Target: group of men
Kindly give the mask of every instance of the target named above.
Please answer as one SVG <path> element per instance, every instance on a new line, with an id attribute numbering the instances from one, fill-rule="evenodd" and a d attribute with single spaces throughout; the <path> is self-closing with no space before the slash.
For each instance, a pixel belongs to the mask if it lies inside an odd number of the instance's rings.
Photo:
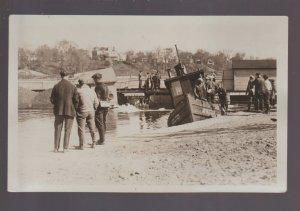
<path id="1" fill-rule="evenodd" d="M 270 112 L 270 101 L 275 98 L 275 92 L 276 92 L 275 88 L 272 84 L 267 75 L 263 75 L 263 76 L 259 73 L 255 73 L 255 78 L 251 75 L 247 85 L 246 94 L 249 98 L 248 107 L 248 111 L 252 110 L 251 109 L 251 105 L 254 104 L 255 111 L 261 111 L 267 114 L 271 113 Z"/>
<path id="2" fill-rule="evenodd" d="M 60 73 L 61 79 L 62 80 L 53 87 L 50 99 L 51 103 L 54 105 L 53 110 L 55 117 L 54 126 L 55 130 L 54 139 L 54 152 L 58 152 L 60 147 L 61 132 L 64 124 L 64 137 L 63 152 L 67 151 L 69 147 L 69 140 L 74 118 L 76 117 L 78 128 L 79 144 L 78 149 L 83 150 L 85 143 L 85 125 L 87 124 L 91 134 L 92 140 L 91 148 L 95 148 L 95 145 L 103 145 L 105 141 L 106 122 L 106 118 L 108 111 L 107 105 L 104 105 L 108 98 L 108 88 L 102 81 L 102 74 L 97 73 L 92 76 L 96 85 L 94 90 L 87 85 L 85 79 L 78 79 L 79 87 L 78 88 L 66 79 L 67 73 L 62 69 Z M 99 135 L 99 141 L 96 140 L 96 128 L 98 129 Z"/>
<path id="3" fill-rule="evenodd" d="M 147 92 L 150 88 L 150 90 L 156 90 L 160 89 L 160 83 L 161 77 L 159 71 L 158 71 L 155 73 L 156 74 L 147 72 L 146 79 L 144 84 L 144 88 Z M 140 71 L 139 76 L 139 89 L 142 89 L 142 71 Z"/>
<path id="4" fill-rule="evenodd" d="M 229 94 L 228 96 L 226 90 L 222 85 L 223 84 L 217 84 L 215 78 L 215 74 L 213 74 L 205 77 L 205 83 L 203 78 L 201 75 L 196 81 L 194 88 L 194 93 L 196 98 L 203 100 L 207 100 L 209 104 L 215 103 L 215 95 L 218 94 L 220 106 L 221 106 L 221 112 L 222 114 L 226 114 L 228 109 L 228 105 L 230 102 Z"/>

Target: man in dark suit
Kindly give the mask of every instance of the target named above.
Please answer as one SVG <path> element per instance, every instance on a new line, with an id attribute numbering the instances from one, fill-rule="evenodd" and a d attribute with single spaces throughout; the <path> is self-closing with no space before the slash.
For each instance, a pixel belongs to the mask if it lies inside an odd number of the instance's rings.
<path id="1" fill-rule="evenodd" d="M 72 126 L 74 118 L 76 114 L 76 108 L 78 104 L 78 97 L 76 87 L 71 83 L 64 78 L 68 74 L 62 69 L 60 73 L 62 80 L 53 87 L 50 100 L 54 107 L 53 109 L 55 117 L 54 128 L 55 126 L 54 143 L 54 152 L 58 152 L 60 145 L 60 141 L 62 128 L 64 122 L 64 139 L 63 152 L 67 151 L 69 144 L 69 140 Z"/>
<path id="2" fill-rule="evenodd" d="M 264 99 L 265 92 L 267 91 L 265 84 L 264 79 L 262 78 L 260 73 L 256 73 L 255 77 L 257 78 L 254 80 L 255 96 L 256 100 L 255 109 L 257 112 L 258 110 L 263 111 Z"/>
<path id="3" fill-rule="evenodd" d="M 95 87 L 95 91 L 100 103 L 96 111 L 95 116 L 95 123 L 99 133 L 99 139 L 97 143 L 95 144 L 99 145 L 103 145 L 105 141 L 106 123 L 106 119 L 108 112 L 109 107 L 107 106 L 108 98 L 108 90 L 109 92 L 107 85 L 102 82 L 102 74 L 98 73 L 97 73 L 92 76 L 92 77 L 94 80 L 96 86 Z"/>

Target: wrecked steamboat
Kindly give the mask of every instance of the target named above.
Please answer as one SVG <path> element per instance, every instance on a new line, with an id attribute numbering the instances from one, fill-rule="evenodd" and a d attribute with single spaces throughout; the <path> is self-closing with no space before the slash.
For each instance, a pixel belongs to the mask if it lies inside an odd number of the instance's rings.
<path id="1" fill-rule="evenodd" d="M 170 94 L 174 108 L 170 115 L 168 119 L 168 127 L 173 126 L 180 125 L 192 122 L 206 119 L 215 117 L 220 114 L 221 114 L 220 109 L 218 104 L 210 103 L 205 99 L 201 99 L 195 98 L 194 91 L 194 87 L 201 74 L 203 74 L 202 77 L 204 77 L 203 73 L 199 71 L 192 72 L 187 74 L 184 67 L 181 63 L 179 58 L 179 63 L 174 67 L 176 71 L 176 76 L 172 77 L 169 71 L 169 79 L 165 79 L 165 84 Z M 177 46 L 176 48 L 177 53 L 178 55 Z"/>

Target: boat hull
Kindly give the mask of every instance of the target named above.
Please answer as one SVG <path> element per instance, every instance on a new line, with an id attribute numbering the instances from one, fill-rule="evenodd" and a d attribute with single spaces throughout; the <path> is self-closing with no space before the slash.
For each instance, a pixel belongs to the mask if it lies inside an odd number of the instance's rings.
<path id="1" fill-rule="evenodd" d="M 218 105 L 216 104 L 211 104 L 209 103 L 205 100 L 196 99 L 192 96 L 190 95 L 186 95 L 175 107 L 175 108 L 171 113 L 168 119 L 168 126 L 174 126 L 202 120 L 215 117 L 219 115 L 220 114 L 220 110 Z"/>

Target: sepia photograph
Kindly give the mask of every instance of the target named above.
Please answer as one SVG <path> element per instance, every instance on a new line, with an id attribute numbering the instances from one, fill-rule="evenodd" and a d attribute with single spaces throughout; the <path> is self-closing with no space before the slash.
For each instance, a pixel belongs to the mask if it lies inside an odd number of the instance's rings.
<path id="1" fill-rule="evenodd" d="M 8 191 L 13 192 L 265 192 L 270 193 L 285 192 L 287 188 L 287 154 L 288 46 L 288 18 L 283 16 L 107 16 L 51 15 L 10 15 L 9 20 L 9 79 L 8 134 Z"/>

